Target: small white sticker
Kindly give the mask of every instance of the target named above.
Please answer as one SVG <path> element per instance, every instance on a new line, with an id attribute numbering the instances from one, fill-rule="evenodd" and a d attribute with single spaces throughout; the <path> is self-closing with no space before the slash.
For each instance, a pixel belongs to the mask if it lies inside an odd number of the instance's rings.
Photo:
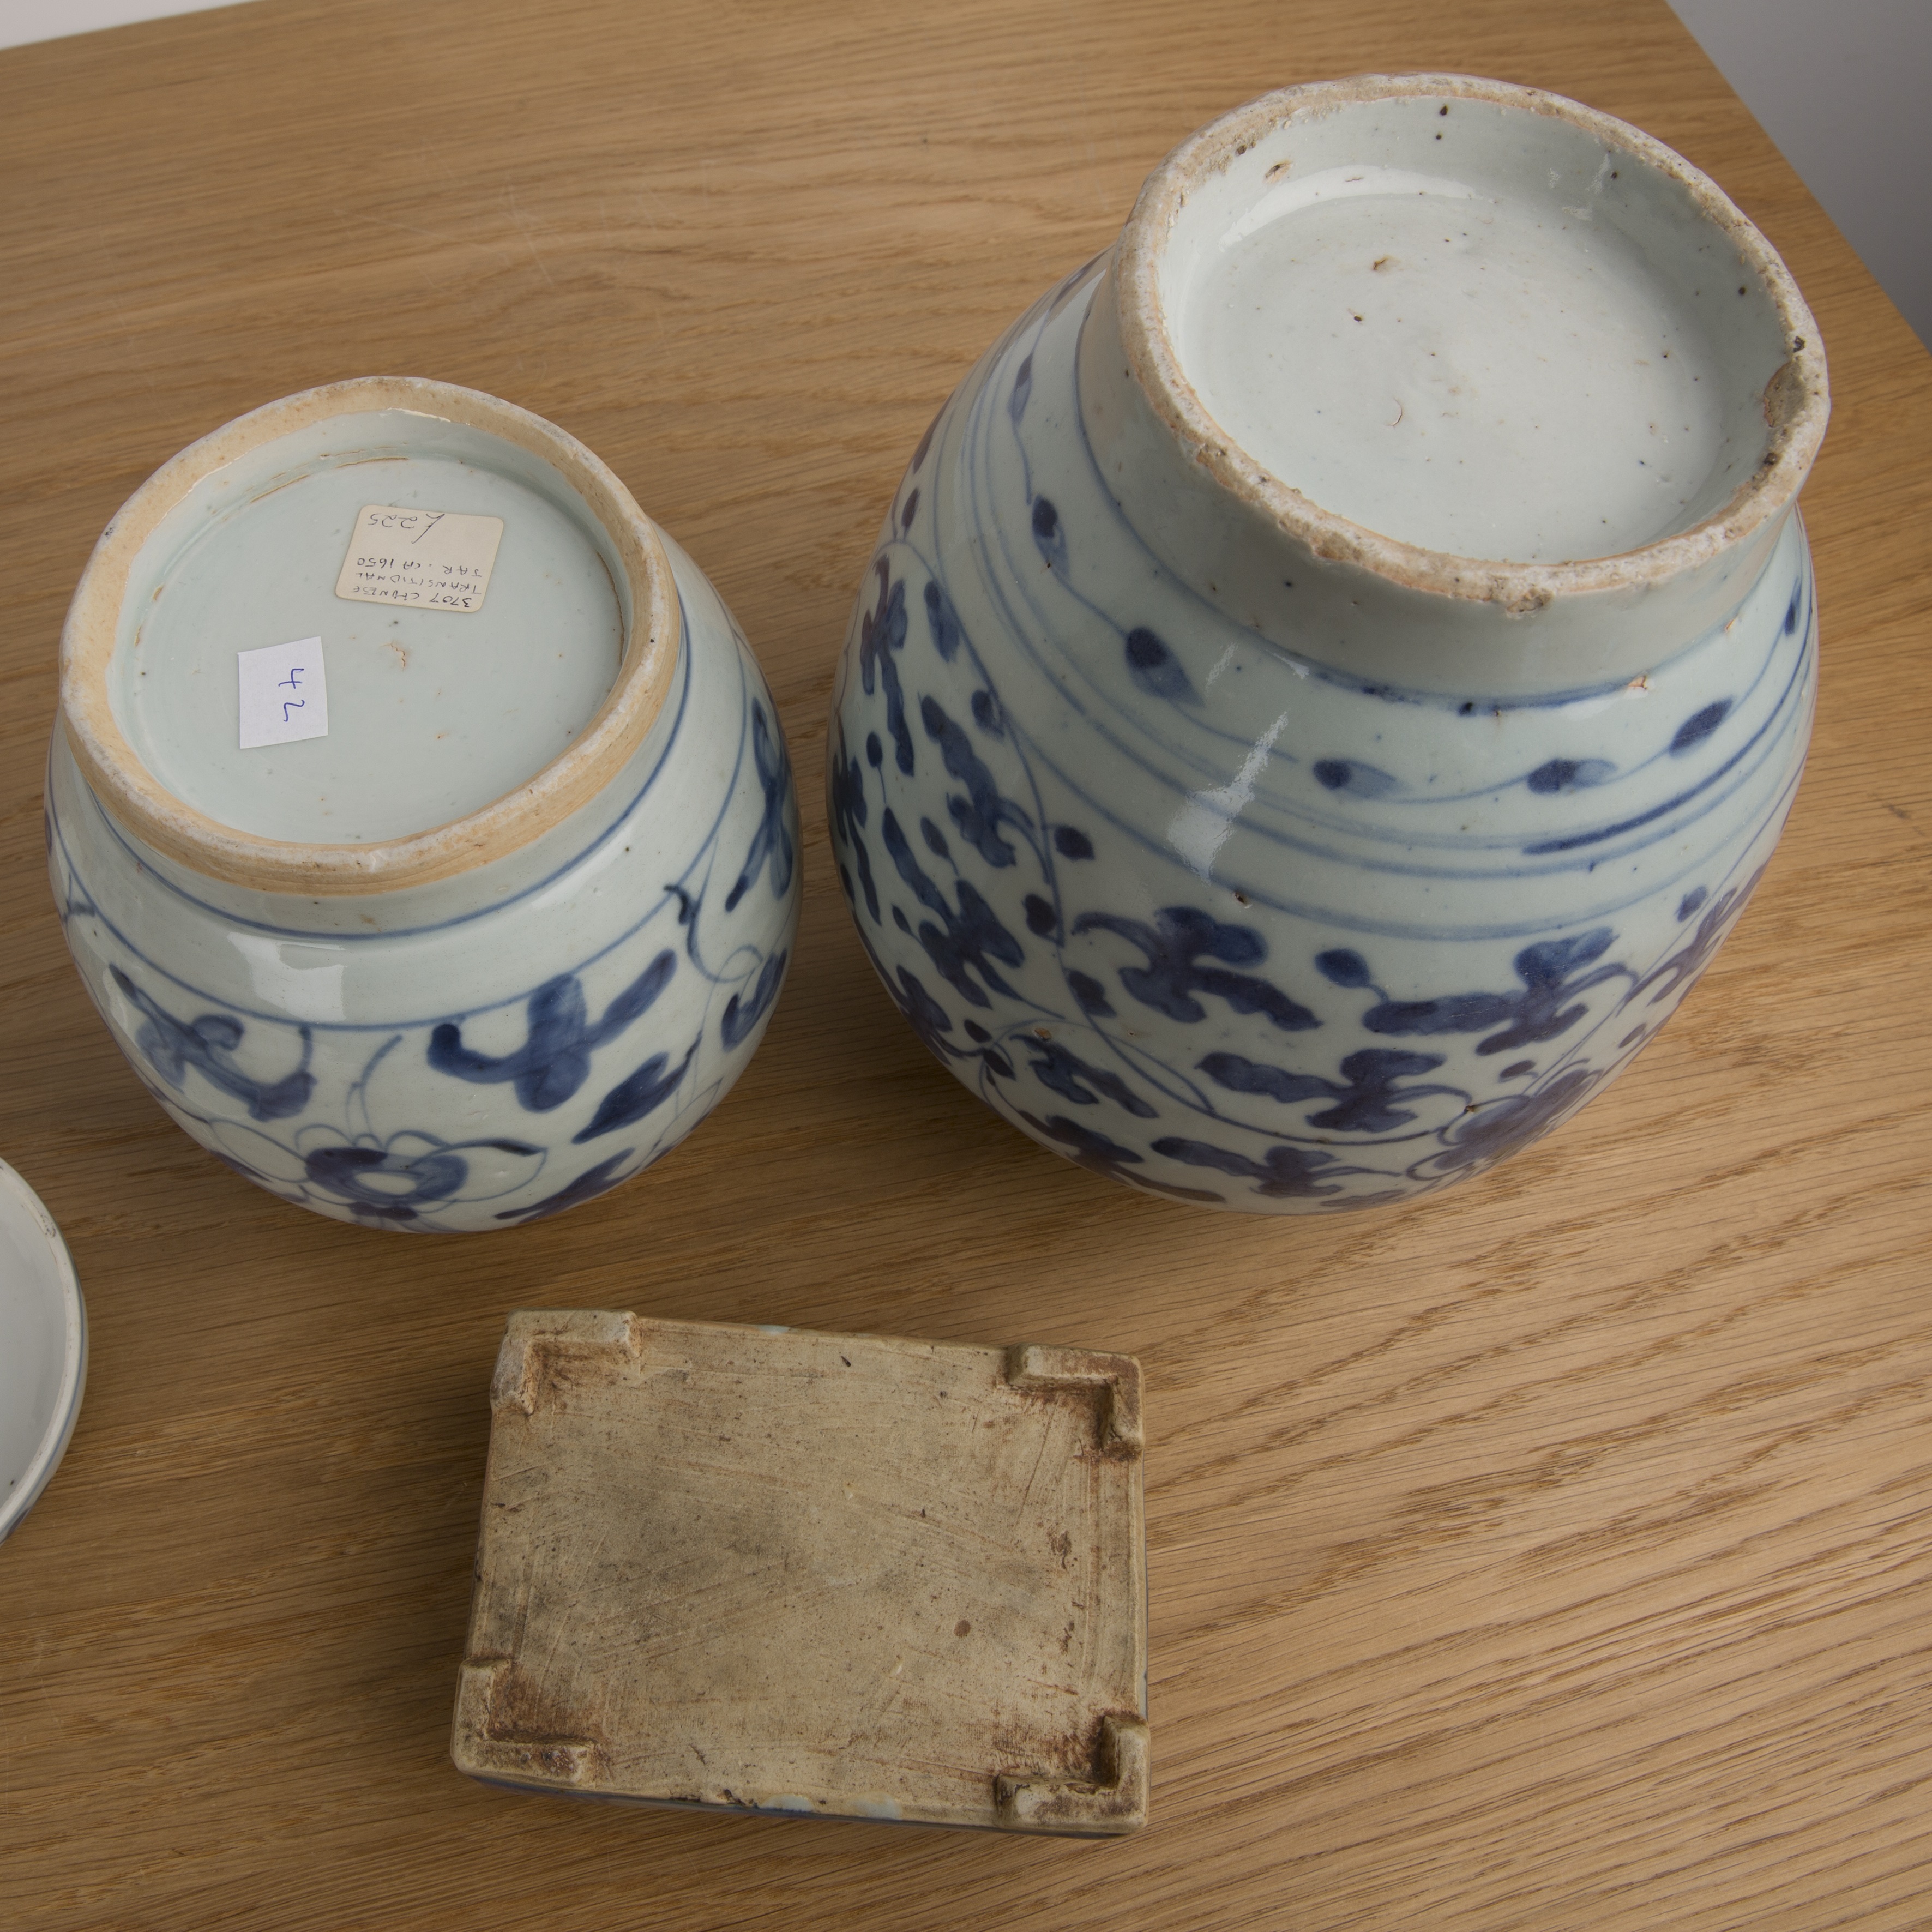
<path id="1" fill-rule="evenodd" d="M 318 637 L 238 652 L 240 748 L 248 749 L 326 736 L 328 730 L 328 711 L 322 640 Z"/>
<path id="2" fill-rule="evenodd" d="M 370 505 L 360 510 L 335 587 L 335 596 L 346 599 L 464 613 L 478 610 L 483 603 L 505 525 L 500 518 Z"/>

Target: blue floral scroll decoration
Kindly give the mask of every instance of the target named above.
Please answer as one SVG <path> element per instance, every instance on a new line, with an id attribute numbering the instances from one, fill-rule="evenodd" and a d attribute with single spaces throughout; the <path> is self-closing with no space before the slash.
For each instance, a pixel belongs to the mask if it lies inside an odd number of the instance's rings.
<path id="1" fill-rule="evenodd" d="M 1281 1031 L 1301 1030 L 1320 1024 L 1315 1015 L 1268 980 L 1230 968 L 1261 964 L 1267 957 L 1266 942 L 1254 928 L 1217 921 L 1198 908 L 1175 905 L 1157 911 L 1151 924 L 1105 913 L 1081 914 L 1073 923 L 1076 934 L 1103 929 L 1127 940 L 1145 955 L 1145 964 L 1120 969 L 1118 977 L 1130 995 L 1177 1022 L 1198 1022 L 1207 1016 L 1196 994 L 1204 993 L 1222 999 L 1238 1014 L 1263 1014 Z M 1204 966 L 1203 958 L 1220 963 Z"/>
<path id="2" fill-rule="evenodd" d="M 251 1118 L 265 1122 L 292 1118 L 303 1112 L 315 1087 L 314 1077 L 308 1070 L 312 1053 L 312 1037 L 308 1028 L 300 1028 L 301 1058 L 296 1067 L 276 1081 L 265 1081 L 243 1072 L 232 1058 L 246 1032 L 244 1022 L 229 1013 L 211 1012 L 184 1022 L 163 1008 L 117 965 L 109 969 L 116 986 L 143 1018 L 135 1044 L 166 1084 L 179 1090 L 191 1067 L 218 1090 L 244 1103 Z"/>
<path id="3" fill-rule="evenodd" d="M 1580 934 L 1526 946 L 1512 961 L 1522 990 L 1504 992 L 1472 992 L 1412 1000 L 1393 1000 L 1373 982 L 1370 967 L 1360 954 L 1348 949 L 1333 949 L 1317 956 L 1316 967 L 1332 983 L 1347 988 L 1366 988 L 1378 993 L 1378 1002 L 1363 1014 L 1361 1023 L 1370 1032 L 1384 1035 L 1444 1035 L 1498 1030 L 1478 1045 L 1475 1052 L 1485 1056 L 1554 1040 L 1572 1028 L 1588 1010 L 1576 997 L 1607 980 L 1632 977 L 1628 968 L 1611 963 L 1582 972 L 1615 943 L 1616 934 L 1603 926 Z"/>
<path id="4" fill-rule="evenodd" d="M 433 1142 L 412 1150 L 396 1144 L 404 1141 L 428 1142 L 425 1135 L 411 1133 L 394 1136 L 386 1146 L 346 1142 L 314 1148 L 304 1156 L 304 1177 L 321 1191 L 348 1204 L 359 1220 L 407 1222 L 459 1192 L 469 1179 L 470 1164 L 463 1156 L 466 1150 L 486 1149 L 526 1157 L 540 1156 L 542 1149 L 509 1138 L 494 1138 L 454 1143 Z M 228 1156 L 232 1166 L 244 1165 Z"/>
<path id="5" fill-rule="evenodd" d="M 590 1023 L 581 984 L 574 974 L 561 974 L 538 986 L 526 1002 L 526 1038 L 523 1046 L 511 1054 L 493 1057 L 464 1046 L 460 1025 L 448 1021 L 435 1027 L 428 1047 L 428 1064 L 436 1071 L 473 1084 L 511 1083 L 519 1103 L 528 1112 L 548 1112 L 567 1102 L 589 1078 L 591 1053 L 623 1030 L 652 1004 L 674 974 L 676 956 L 667 950 L 660 952 L 634 981 L 614 999 L 596 1022 Z"/>

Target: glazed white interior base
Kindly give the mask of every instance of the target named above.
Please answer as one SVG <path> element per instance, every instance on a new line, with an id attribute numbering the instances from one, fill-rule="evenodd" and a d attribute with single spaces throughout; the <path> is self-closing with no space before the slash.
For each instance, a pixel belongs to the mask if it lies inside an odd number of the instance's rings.
<path id="1" fill-rule="evenodd" d="M 1757 395 L 1784 356 L 1768 295 L 1721 236 L 1696 220 L 1682 188 L 1568 122 L 1483 100 L 1424 97 L 1371 100 L 1292 120 L 1240 154 L 1182 211 L 1162 270 L 1162 296 L 1180 362 L 1208 412 L 1253 460 L 1324 509 L 1400 541 L 1460 556 L 1536 564 L 1614 555 L 1690 525 L 1719 506 L 1761 460 L 1766 428 Z"/>
<path id="2" fill-rule="evenodd" d="M 167 790 L 224 825 L 268 838 L 310 843 L 358 842 L 404 837 L 472 813 L 527 781 L 562 752 L 596 711 L 616 676 L 628 623 L 615 550 L 592 514 L 545 465 L 482 430 L 400 409 L 332 417 L 263 445 L 202 481 L 158 526 L 133 564 L 108 682 L 116 719 L 136 754 Z M 334 594 L 358 511 L 369 503 L 500 518 L 505 527 L 482 608 L 458 613 L 353 602 Z M 238 746 L 237 653 L 317 636 L 322 640 L 329 726 L 327 736 L 246 750 Z"/>

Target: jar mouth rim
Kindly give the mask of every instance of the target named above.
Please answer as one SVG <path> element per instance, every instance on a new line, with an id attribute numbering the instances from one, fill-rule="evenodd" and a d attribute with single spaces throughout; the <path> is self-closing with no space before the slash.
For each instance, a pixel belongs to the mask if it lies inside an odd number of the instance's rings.
<path id="1" fill-rule="evenodd" d="M 1278 89 L 1232 110 L 1180 143 L 1148 177 L 1120 236 L 1113 274 L 1120 336 L 1131 374 L 1164 428 L 1214 482 L 1324 560 L 1352 564 L 1421 592 L 1498 604 L 1510 615 L 1529 615 L 1561 596 L 1647 587 L 1690 572 L 1742 542 L 1789 508 L 1806 478 L 1824 436 L 1830 407 L 1826 361 L 1816 323 L 1791 274 L 1765 236 L 1708 176 L 1660 142 L 1629 124 L 1552 92 L 1456 74 L 1368 74 Z M 1780 326 L 1786 358 L 1763 392 L 1767 429 L 1763 459 L 1722 504 L 1690 526 L 1605 556 L 1553 562 L 1517 562 L 1439 550 L 1388 536 L 1324 507 L 1283 482 L 1238 445 L 1212 414 L 1184 367 L 1162 288 L 1162 264 L 1174 226 L 1191 192 L 1289 120 L 1364 104 L 1416 98 L 1474 100 L 1564 122 L 1681 188 L 1698 215 L 1730 242 L 1759 283 Z"/>
<path id="2" fill-rule="evenodd" d="M 483 392 L 424 378 L 370 376 L 320 386 L 266 404 L 225 424 L 181 452 L 142 484 L 108 524 L 83 572 L 68 612 L 61 641 L 59 722 L 86 782 L 114 816 L 154 851 L 206 877 L 264 891 L 320 897 L 382 893 L 449 878 L 516 852 L 556 826 L 604 788 L 634 754 L 663 709 L 683 639 L 682 615 L 668 557 L 653 526 L 614 472 L 574 437 L 537 415 Z M 595 712 L 565 750 L 512 789 L 460 818 L 399 837 L 352 843 L 309 843 L 268 838 L 222 824 L 165 787 L 139 756 L 113 712 L 109 679 L 132 566 L 161 521 L 200 482 L 258 447 L 331 418 L 400 410 L 478 430 L 546 463 L 562 476 L 607 533 L 624 575 L 629 611 L 616 674 Z"/>

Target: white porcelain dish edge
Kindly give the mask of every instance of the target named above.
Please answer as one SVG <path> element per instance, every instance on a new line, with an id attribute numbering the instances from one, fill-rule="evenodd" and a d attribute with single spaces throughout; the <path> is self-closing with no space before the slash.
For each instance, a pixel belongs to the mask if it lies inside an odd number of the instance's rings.
<path id="1" fill-rule="evenodd" d="M 4 1542 L 30 1511 L 57 1468 L 68 1447 L 80 1410 L 86 1377 L 87 1334 L 85 1307 L 70 1256 L 54 1221 L 31 1187 L 11 1166 L 0 1160 L 0 1220 L 8 1224 L 6 1232 L 42 1237 L 49 1273 L 32 1286 L 58 1302 L 62 1358 L 50 1412 L 33 1452 L 18 1476 L 10 1476 L 7 1491 L 0 1499 L 0 1542 Z M 0 1277 L 0 1329 L 10 1352 L 19 1344 L 19 1309 L 12 1283 Z M 30 1239 L 19 1244 L 23 1255 L 39 1253 Z"/>

